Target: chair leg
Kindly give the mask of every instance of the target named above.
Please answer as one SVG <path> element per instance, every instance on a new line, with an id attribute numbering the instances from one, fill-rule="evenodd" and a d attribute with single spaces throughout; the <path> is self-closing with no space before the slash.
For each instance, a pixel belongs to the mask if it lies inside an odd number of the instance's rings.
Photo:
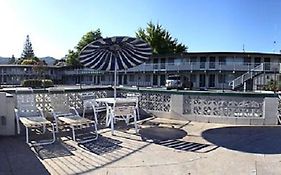
<path id="1" fill-rule="evenodd" d="M 111 130 L 111 134 L 114 135 L 114 116 L 112 113 L 110 117 Z"/>
<path id="2" fill-rule="evenodd" d="M 136 110 L 137 114 L 137 120 L 140 120 L 140 116 L 139 109 L 137 106 Z"/>
<path id="3" fill-rule="evenodd" d="M 33 146 L 46 145 L 54 143 L 56 139 L 55 132 L 55 128 L 54 124 L 51 124 L 52 130 L 51 129 L 52 135 L 52 140 L 48 142 L 37 143 L 33 143 L 33 144 L 29 142 L 29 131 L 27 126 L 26 128 L 26 142 L 27 144 L 31 144 Z M 46 126 L 44 125 L 41 127 L 45 128 Z"/>
<path id="4" fill-rule="evenodd" d="M 20 123 L 18 118 L 16 119 L 17 125 L 17 133 L 20 134 Z"/>
<path id="5" fill-rule="evenodd" d="M 83 112 L 82 117 L 85 118 L 86 107 L 83 107 Z"/>
<path id="6" fill-rule="evenodd" d="M 72 130 L 72 137 L 75 142 L 76 140 L 75 134 L 75 130 L 74 126 L 70 126 Z"/>
<path id="7" fill-rule="evenodd" d="M 47 132 L 46 131 L 46 125 L 44 123 L 42 127 L 43 127 L 43 133 Z"/>
<path id="8" fill-rule="evenodd" d="M 137 116 L 135 111 L 134 114 L 134 120 L 135 132 L 138 133 L 137 122 Z"/>
<path id="9" fill-rule="evenodd" d="M 26 128 L 26 143 L 29 144 L 29 134 L 28 127 L 24 127 Z"/>

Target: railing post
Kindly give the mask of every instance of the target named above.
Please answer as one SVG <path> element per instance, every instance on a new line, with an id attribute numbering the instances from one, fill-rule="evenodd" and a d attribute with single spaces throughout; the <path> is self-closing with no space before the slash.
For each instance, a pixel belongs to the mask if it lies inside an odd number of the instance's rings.
<path id="1" fill-rule="evenodd" d="M 172 118 L 181 119 L 183 119 L 184 104 L 183 95 L 181 94 L 171 94 L 170 110 L 170 114 Z"/>
<path id="2" fill-rule="evenodd" d="M 264 121 L 264 125 L 276 125 L 278 122 L 277 118 L 278 106 L 278 98 L 276 97 L 266 97 L 264 98 L 263 113 Z"/>

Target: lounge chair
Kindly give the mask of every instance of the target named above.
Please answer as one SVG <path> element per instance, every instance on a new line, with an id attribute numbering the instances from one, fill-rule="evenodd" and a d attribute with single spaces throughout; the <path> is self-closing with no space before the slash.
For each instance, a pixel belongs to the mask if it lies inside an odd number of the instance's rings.
<path id="1" fill-rule="evenodd" d="M 65 89 L 56 89 L 54 88 L 49 90 L 50 100 L 52 108 L 52 114 L 54 117 L 57 124 L 56 129 L 57 133 L 60 125 L 64 128 L 71 128 L 72 132 L 72 137 L 74 141 L 81 143 L 83 143 L 95 140 L 99 137 L 98 136 L 96 123 L 97 122 L 80 116 L 78 112 L 75 108 L 70 106 L 69 103 L 67 96 L 64 90 Z M 92 136 L 85 138 L 81 140 L 77 140 L 76 131 L 82 129 L 89 128 L 91 127 L 95 128 L 94 129 L 94 136 L 90 135 Z"/>
<path id="2" fill-rule="evenodd" d="M 21 88 L 16 90 L 16 103 L 17 101 L 16 108 L 13 110 L 15 111 L 17 128 L 18 134 L 20 134 L 20 122 L 25 126 L 26 130 L 26 143 L 30 144 L 34 146 L 39 145 L 43 145 L 50 144 L 54 143 L 56 139 L 55 135 L 55 131 L 54 124 L 52 123 L 44 117 L 44 114 L 42 110 L 37 108 L 36 105 L 35 96 L 32 89 L 26 89 Z M 50 140 L 43 140 L 33 143 L 29 139 L 29 130 L 37 133 L 44 134 L 46 133 L 48 125 L 49 126 L 51 126 L 52 139 Z"/>

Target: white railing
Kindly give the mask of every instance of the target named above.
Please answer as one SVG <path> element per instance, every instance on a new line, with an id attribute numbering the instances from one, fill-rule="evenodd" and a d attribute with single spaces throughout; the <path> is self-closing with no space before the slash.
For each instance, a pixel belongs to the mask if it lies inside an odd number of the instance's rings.
<path id="1" fill-rule="evenodd" d="M 252 63 L 234 62 L 222 62 L 224 63 L 218 62 L 182 62 L 180 63 L 145 63 L 138 66 L 129 69 L 125 71 L 128 72 L 137 72 L 142 71 L 140 72 L 151 71 L 178 71 L 187 70 L 191 71 L 196 70 L 207 70 L 228 71 L 247 71 L 251 69 L 255 68 L 256 64 Z"/>
<path id="2" fill-rule="evenodd" d="M 233 90 L 234 89 L 239 86 L 241 85 L 248 80 L 251 79 L 256 76 L 260 74 L 264 71 L 264 63 L 263 63 L 259 65 L 247 72 L 238 77 L 230 82 L 230 87 L 231 85 Z"/>

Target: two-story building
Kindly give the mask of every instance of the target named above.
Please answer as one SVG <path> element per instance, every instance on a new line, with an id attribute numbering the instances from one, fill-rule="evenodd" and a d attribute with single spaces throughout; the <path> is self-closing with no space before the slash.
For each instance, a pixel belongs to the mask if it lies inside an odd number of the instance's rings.
<path id="1" fill-rule="evenodd" d="M 252 90 L 260 89 L 270 80 L 279 80 L 279 75 L 281 58 L 281 54 L 271 53 L 237 52 L 190 52 L 185 54 L 154 56 L 146 62 L 136 67 L 125 70 L 118 71 L 117 81 L 118 85 L 153 87 L 159 87 L 164 86 L 166 80 L 169 75 L 178 75 L 186 77 L 192 82 L 195 89 L 245 89 Z M 81 84 L 106 85 L 113 84 L 114 76 L 113 72 L 106 72 L 98 71 L 86 68 L 78 68 L 65 66 L 61 67 L 53 66 L 48 66 L 44 73 L 44 77 L 53 79 L 56 84 Z M 21 80 L 35 78 L 39 75 L 34 71 L 32 66 L 22 65 L 0 65 L 1 84 L 20 84 Z"/>

